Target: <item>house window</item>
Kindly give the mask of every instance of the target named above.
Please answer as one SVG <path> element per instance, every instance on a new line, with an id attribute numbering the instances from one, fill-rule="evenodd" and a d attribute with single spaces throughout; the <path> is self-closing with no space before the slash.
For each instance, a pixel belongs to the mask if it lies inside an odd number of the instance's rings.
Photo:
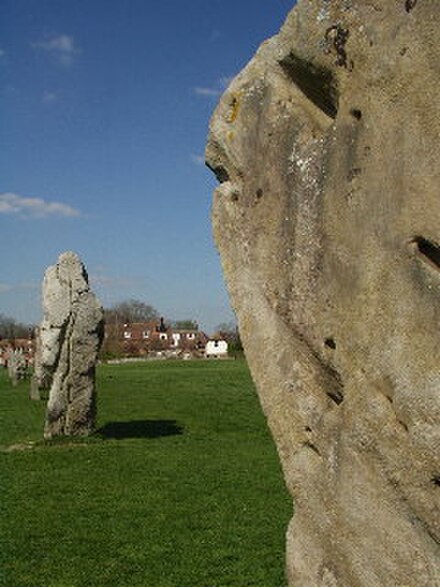
<path id="1" fill-rule="evenodd" d="M 167 340 L 167 338 L 168 338 L 166 333 L 160 333 L 159 337 L 161 341 L 162 340 Z"/>
<path id="2" fill-rule="evenodd" d="M 126 330 L 125 332 L 124 330 L 124 339 L 130 339 L 131 337 L 131 331 Z"/>
<path id="3" fill-rule="evenodd" d="M 143 337 L 144 339 L 148 339 L 150 336 L 150 331 L 146 330 L 148 331 L 143 331 Z"/>
<path id="4" fill-rule="evenodd" d="M 219 346 L 219 341 L 215 340 L 217 341 L 214 341 L 214 346 L 217 347 Z"/>
<path id="5" fill-rule="evenodd" d="M 187 336 L 188 339 L 193 340 L 195 338 L 195 334 L 193 333 L 188 333 Z"/>

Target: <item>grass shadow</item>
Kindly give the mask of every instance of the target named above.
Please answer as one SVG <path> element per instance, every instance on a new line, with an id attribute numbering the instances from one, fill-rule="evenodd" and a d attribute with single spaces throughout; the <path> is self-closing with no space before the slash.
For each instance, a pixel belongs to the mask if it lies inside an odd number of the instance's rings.
<path id="1" fill-rule="evenodd" d="M 155 438 L 168 436 L 181 435 L 184 433 L 184 427 L 174 420 L 136 420 L 125 422 L 109 422 L 95 432 L 104 439 L 124 439 L 147 438 Z"/>

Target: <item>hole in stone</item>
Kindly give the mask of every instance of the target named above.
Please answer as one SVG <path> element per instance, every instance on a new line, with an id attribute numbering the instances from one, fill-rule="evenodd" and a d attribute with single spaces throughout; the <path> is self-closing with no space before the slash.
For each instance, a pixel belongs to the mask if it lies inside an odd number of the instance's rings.
<path id="1" fill-rule="evenodd" d="M 335 340 L 331 337 L 324 339 L 324 344 L 329 348 L 334 349 L 332 350 L 336 349 L 336 345 Z"/>
<path id="2" fill-rule="evenodd" d="M 360 168 L 352 168 L 349 172 L 347 177 L 349 181 L 352 181 L 362 173 L 362 169 Z"/>
<path id="3" fill-rule="evenodd" d="M 307 441 L 302 445 L 305 447 L 310 449 L 318 455 L 320 456 L 320 452 L 316 446 L 312 443 L 308 441 Z"/>
<path id="4" fill-rule="evenodd" d="M 263 195 L 263 190 L 260 188 L 259 187 L 256 191 L 256 195 L 257 199 L 261 199 Z"/>
<path id="5" fill-rule="evenodd" d="M 398 420 L 398 423 L 403 427 L 406 432 L 410 431 L 409 430 L 409 429 L 406 423 L 400 420 Z"/>
<path id="6" fill-rule="evenodd" d="M 412 242 L 415 246 L 417 251 L 425 261 L 429 262 L 433 266 L 438 269 L 440 269 L 440 248 L 437 244 L 430 241 L 422 237 L 419 236 L 414 238 Z"/>
<path id="7" fill-rule="evenodd" d="M 220 165 L 214 167 L 206 163 L 207 167 L 213 172 L 217 179 L 220 183 L 224 183 L 228 181 L 230 181 L 230 179 L 227 169 Z"/>
<path id="8" fill-rule="evenodd" d="M 405 9 L 408 14 L 415 6 L 417 2 L 417 0 L 405 0 Z"/>
<path id="9" fill-rule="evenodd" d="M 337 55 L 336 65 L 347 68 L 351 71 L 353 67 L 353 62 L 349 63 L 347 53 L 345 47 L 351 32 L 347 29 L 344 29 L 339 23 L 328 28 L 325 33 L 326 42 L 331 44 Z M 328 47 L 326 52 L 328 53 L 332 50 Z"/>
<path id="10" fill-rule="evenodd" d="M 325 68 L 314 65 L 300 58 L 294 54 L 292 52 L 280 61 L 280 65 L 289 77 L 310 101 L 328 116 L 335 119 L 338 111 L 339 99 L 336 82 L 331 71 Z"/>
<path id="11" fill-rule="evenodd" d="M 440 487 L 440 474 L 436 475 L 432 478 L 432 483 L 435 485 Z"/>
<path id="12" fill-rule="evenodd" d="M 354 108 L 350 110 L 350 114 L 357 120 L 361 120 L 362 116 L 362 113 L 360 109 L 356 109 Z"/>
<path id="13" fill-rule="evenodd" d="M 326 392 L 328 397 L 334 402 L 338 405 L 340 405 L 344 399 L 343 395 L 341 391 L 337 389 L 335 389 Z"/>
<path id="14" fill-rule="evenodd" d="M 238 192 L 234 192 L 236 191 L 232 192 L 231 196 L 231 200 L 235 202 L 239 200 L 239 196 Z"/>

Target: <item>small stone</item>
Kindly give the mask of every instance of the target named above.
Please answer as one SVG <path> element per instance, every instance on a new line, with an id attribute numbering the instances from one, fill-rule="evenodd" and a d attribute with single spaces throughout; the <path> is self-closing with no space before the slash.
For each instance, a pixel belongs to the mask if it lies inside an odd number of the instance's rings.
<path id="1" fill-rule="evenodd" d="M 13 386 L 16 387 L 18 384 L 18 382 L 25 379 L 27 375 L 27 365 L 26 358 L 21 350 L 15 349 L 11 349 L 7 357 L 8 375 Z"/>

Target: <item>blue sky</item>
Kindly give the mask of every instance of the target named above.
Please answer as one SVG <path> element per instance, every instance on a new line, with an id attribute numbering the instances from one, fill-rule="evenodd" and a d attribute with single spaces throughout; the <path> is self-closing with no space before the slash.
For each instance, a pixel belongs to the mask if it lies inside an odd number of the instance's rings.
<path id="1" fill-rule="evenodd" d="M 152 304 L 162 314 L 173 319 L 195 318 L 207 332 L 233 316 L 223 282 L 219 258 L 212 241 L 210 221 L 211 193 L 217 182 L 202 162 L 209 119 L 227 81 L 244 66 L 264 39 L 276 33 L 294 2 L 290 0 L 46 0 L 0 0 L 0 123 L 1 127 L 0 190 L 0 226 L 2 246 L 0 284 L 0 312 L 25 322 L 37 322 L 41 319 L 40 288 L 44 271 L 65 250 L 75 250 L 86 264 L 93 287 L 105 306 L 131 297 Z"/>

